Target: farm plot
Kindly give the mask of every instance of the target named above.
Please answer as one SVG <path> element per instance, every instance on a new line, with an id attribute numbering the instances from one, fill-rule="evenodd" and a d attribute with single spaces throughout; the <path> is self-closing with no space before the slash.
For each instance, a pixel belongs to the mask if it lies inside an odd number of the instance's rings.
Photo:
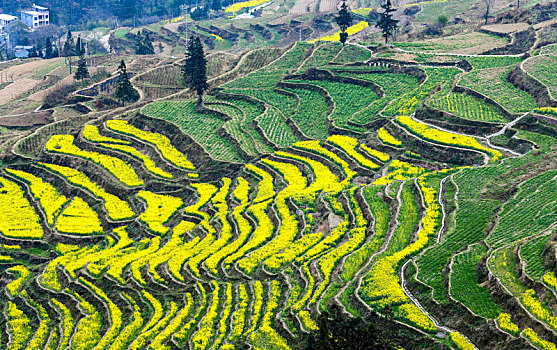
<path id="1" fill-rule="evenodd" d="M 317 139 L 323 139 L 327 137 L 328 133 L 326 122 L 329 108 L 324 97 L 320 94 L 311 90 L 300 88 L 285 88 L 285 90 L 294 94 L 299 97 L 299 104 L 295 113 L 290 117 L 303 134 L 310 138 Z"/>
<path id="2" fill-rule="evenodd" d="M 352 169 L 349 164 L 357 164 L 375 171 L 391 159 L 389 155 L 366 146 L 346 135 L 332 135 L 325 141 L 300 142 L 294 152 L 277 151 L 245 167 L 246 179 L 221 177 L 212 184 L 186 180 L 182 186 L 192 189 L 196 195 L 185 197 L 179 191 L 169 194 L 142 189 L 123 200 L 89 179 L 76 169 L 54 163 L 41 166 L 104 201 L 106 212 L 98 211 L 79 197 L 68 199 L 38 176 L 12 169 L 7 173 L 30 185 L 32 196 L 40 202 L 57 234 L 88 235 L 101 234 L 105 237 L 86 246 L 56 243 L 56 256 L 47 263 L 38 280 L 57 301 L 53 303 L 63 317 L 52 321 L 46 329 L 60 329 L 63 342 L 82 341 L 90 347 L 104 347 L 108 341 L 138 349 L 150 344 L 194 344 L 198 348 L 208 349 L 216 344 L 234 344 L 241 334 L 247 334 L 247 341 L 255 346 L 288 349 L 291 339 L 284 335 L 271 320 L 286 307 L 294 318 L 301 320 L 303 329 L 315 329 L 314 308 L 324 309 L 340 287 L 350 283 L 363 264 L 384 242 L 391 219 L 389 206 L 378 197 L 368 199 L 373 212 L 377 235 L 370 241 L 369 223 L 359 198 L 359 188 L 350 182 L 361 168 Z M 429 178 L 420 177 L 417 187 L 412 180 L 400 186 L 401 209 L 396 221 L 396 228 L 387 250 L 378 258 L 378 264 L 396 265 L 395 260 L 421 249 L 437 224 L 433 223 L 438 212 Z M 155 132 L 139 129 L 122 119 L 112 119 L 105 122 L 106 129 L 133 137 L 138 142 L 158 147 L 164 158 L 169 158 L 164 146 L 167 139 Z M 407 299 L 396 306 L 394 317 L 430 333 L 436 329 L 427 317 Z M 124 140 L 102 135 L 97 128 L 87 125 L 83 134 L 87 143 L 130 147 Z M 310 232 L 315 225 L 322 224 L 330 212 L 339 216 L 341 222 L 327 234 Z M 262 267 L 268 271 L 290 271 L 292 281 L 288 282 L 279 276 L 269 281 L 259 278 Z M 427 209 L 417 241 L 412 240 L 420 219 L 419 195 L 424 197 Z M 376 272 L 393 283 L 388 287 L 397 289 L 398 275 L 379 268 Z M 313 281 L 297 294 L 285 294 L 290 287 L 305 279 Z M 131 207 L 137 212 L 137 221 L 128 221 L 105 228 L 106 216 L 113 220 L 132 219 Z M 247 277 L 241 283 L 234 277 L 221 276 L 221 267 L 234 276 L 236 267 Z M 173 103 L 166 106 L 174 111 L 188 109 L 193 113 L 195 106 Z M 390 303 L 388 295 L 383 295 L 374 301 L 385 306 Z M 130 321 L 122 316 L 130 304 L 134 312 Z M 224 109 L 248 110 L 249 106 L 226 105 Z M 26 337 L 42 331 L 32 324 Z M 325 207 L 315 205 L 317 197 L 324 197 Z M 309 269 L 312 263 L 320 272 L 313 277 Z M 176 295 L 160 292 L 157 285 L 173 291 Z M 280 302 L 281 295 L 289 295 L 287 306 Z M 67 311 L 70 307 L 84 311 L 78 315 Z M 15 339 L 16 333 L 8 326 L 5 331 Z M 177 281 L 191 285 L 187 293 Z M 67 278 L 61 279 L 57 271 L 67 271 Z M 148 105 L 143 112 L 155 113 L 152 105 Z M 126 206 L 130 216 L 118 216 Z M 61 293 L 70 293 L 74 298 L 62 298 Z M 40 299 L 35 308 L 43 307 L 44 299 Z M 21 287 L 34 294 L 34 288 Z M 186 215 L 176 215 L 180 209 Z M 199 279 L 193 283 L 189 276 Z M 336 278 L 342 271 L 343 279 Z M 301 223 L 308 228 L 300 230 Z M 134 290 L 128 288 L 133 282 Z"/>
<path id="3" fill-rule="evenodd" d="M 540 148 L 521 156 L 490 148 L 479 139 L 431 127 L 408 116 L 424 103 L 442 101 L 469 118 L 483 119 L 489 111 L 482 101 L 451 94 L 455 77 L 462 72 L 453 68 L 420 67 L 428 76 L 421 85 L 415 75 L 392 73 L 400 68 L 329 65 L 335 81 L 283 78 L 295 72 L 312 53 L 321 65 L 335 52 L 327 45 L 297 44 L 270 65 L 279 50 L 268 49 L 268 57 L 246 55 L 238 67 L 220 78 L 231 83 L 205 97 L 204 109 L 197 109 L 195 101 L 158 101 L 142 106 L 140 112 L 91 120 L 89 114 L 48 125 L 21 140 L 15 148 L 20 156 L 2 158 L 0 197 L 0 276 L 5 303 L 0 324 L 0 349 L 238 349 L 286 350 L 301 348 L 300 339 L 322 327 L 319 316 L 337 302 L 347 315 L 360 316 L 368 310 L 382 314 L 403 339 L 431 339 L 430 345 L 469 349 L 487 331 L 513 347 L 554 348 L 557 319 L 552 312 L 557 279 L 549 270 L 557 210 L 557 177 L 552 126 L 535 124 L 545 135 L 530 130 L 525 118 L 515 136 L 536 142 Z M 347 77 L 370 81 L 382 87 L 386 96 L 380 100 L 368 84 L 349 84 Z M 462 156 L 472 150 L 485 154 L 485 162 Z M 465 308 L 473 312 L 465 316 L 477 334 L 456 313 Z M 231 80 L 248 72 L 250 64 L 259 69 L 246 79 Z M 439 151 L 426 154 L 427 144 Z M 456 156 L 442 158 L 449 151 Z"/>
<path id="4" fill-rule="evenodd" d="M 450 113 L 463 118 L 476 121 L 494 122 L 501 123 L 505 122 L 507 119 L 492 106 L 470 95 L 466 94 L 452 92 L 446 96 L 438 99 L 432 99 L 427 102 L 430 106 Z"/>
<path id="5" fill-rule="evenodd" d="M 203 147 L 214 158 L 218 160 L 237 162 L 241 160 L 234 147 L 231 143 L 219 136 L 218 131 L 224 124 L 223 120 L 211 114 L 202 114 L 203 118 L 195 110 L 195 103 L 191 101 L 186 102 L 154 102 L 144 107 L 142 111 L 145 115 L 170 121 L 177 125 L 182 131 L 191 137 Z"/>
<path id="6" fill-rule="evenodd" d="M 555 222 L 557 214 L 557 172 L 553 171 L 548 171 L 529 180 L 521 184 L 519 193 L 505 204 L 504 210 L 500 214 L 500 222 L 487 239 L 487 243 L 493 247 L 499 247 L 503 245 L 518 241 L 523 238 L 528 237 L 533 232 L 544 232 L 549 229 Z"/>
<path id="7" fill-rule="evenodd" d="M 543 83 L 549 90 L 553 97 L 557 96 L 557 83 L 554 78 L 557 74 L 557 57 L 547 55 L 549 56 L 538 56 L 528 59 L 524 62 L 523 67 L 526 72 Z"/>
<path id="8" fill-rule="evenodd" d="M 335 75 L 352 77 L 367 80 L 375 83 L 382 87 L 385 94 L 385 96 L 374 102 L 361 111 L 354 114 L 350 120 L 355 123 L 363 125 L 367 124 L 377 114 L 390 103 L 395 100 L 404 98 L 405 94 L 418 88 L 419 82 L 417 78 L 413 76 L 405 74 L 382 73 L 372 74 L 354 74 L 342 71 L 340 72 L 335 72 Z"/>
<path id="9" fill-rule="evenodd" d="M 451 261 L 450 284 L 450 295 L 455 299 L 470 309 L 472 312 L 488 319 L 496 319 L 504 310 L 497 304 L 492 299 L 487 288 L 479 285 L 476 268 L 480 260 L 486 253 L 486 248 L 479 244 L 473 244 L 465 251 L 452 257 Z"/>
<path id="10" fill-rule="evenodd" d="M 306 69 L 312 67 L 318 67 L 327 65 L 330 62 L 339 54 L 339 51 L 343 50 L 341 43 L 327 43 L 322 44 L 318 46 L 299 69 L 300 72 L 302 72 Z"/>
<path id="11" fill-rule="evenodd" d="M 342 64 L 356 62 L 363 62 L 369 60 L 371 57 L 371 51 L 366 48 L 360 46 L 354 45 L 346 45 L 334 59 L 332 62 Z"/>
<path id="12" fill-rule="evenodd" d="M 536 107 L 536 103 L 533 97 L 527 93 L 515 87 L 505 79 L 514 67 L 499 67 L 495 68 L 491 68 L 474 71 L 464 74 L 458 84 L 472 89 L 492 99 L 512 113 L 518 113 L 530 111 Z"/>
<path id="13" fill-rule="evenodd" d="M 368 87 L 357 85 L 331 81 L 322 81 L 290 80 L 294 83 L 303 83 L 318 86 L 326 90 L 332 98 L 335 105 L 333 111 L 328 117 L 335 126 L 342 128 L 358 131 L 364 131 L 360 128 L 348 125 L 348 122 L 354 114 L 364 109 L 372 103 L 379 99 L 374 90 Z"/>
<path id="14" fill-rule="evenodd" d="M 3 105 L 11 101 L 15 100 L 26 93 L 30 91 L 41 83 L 41 81 L 27 78 L 22 78 L 15 81 L 4 88 L 0 92 L 0 105 Z"/>
<path id="15" fill-rule="evenodd" d="M 479 32 L 474 32 L 472 33 L 468 33 L 439 38 L 425 40 L 421 42 L 401 43 L 396 43 L 395 46 L 411 51 L 417 51 L 437 53 L 471 54 L 479 54 L 488 50 L 506 45 L 510 41 L 506 38 Z"/>
<path id="16" fill-rule="evenodd" d="M 383 112 L 383 114 L 390 116 L 403 115 L 409 115 L 414 112 L 421 104 L 433 94 L 435 89 L 441 87 L 441 89 L 435 94 L 442 95 L 448 93 L 456 76 L 461 72 L 453 68 L 438 68 L 434 69 L 430 68 L 426 68 L 425 70 L 428 76 L 426 81 L 418 87 L 411 91 L 387 106 Z"/>

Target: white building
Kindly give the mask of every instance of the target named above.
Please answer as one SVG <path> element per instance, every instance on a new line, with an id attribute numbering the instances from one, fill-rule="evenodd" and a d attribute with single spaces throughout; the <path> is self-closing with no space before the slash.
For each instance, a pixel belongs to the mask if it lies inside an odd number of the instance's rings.
<path id="1" fill-rule="evenodd" d="M 21 21 L 26 24 L 29 28 L 33 29 L 49 25 L 49 12 L 48 8 L 42 7 L 34 4 L 30 10 L 22 11 L 21 14 Z"/>
<path id="2" fill-rule="evenodd" d="M 8 24 L 18 19 L 17 18 L 17 17 L 5 14 L 0 14 L 0 32 L 2 32 L 6 31 Z"/>

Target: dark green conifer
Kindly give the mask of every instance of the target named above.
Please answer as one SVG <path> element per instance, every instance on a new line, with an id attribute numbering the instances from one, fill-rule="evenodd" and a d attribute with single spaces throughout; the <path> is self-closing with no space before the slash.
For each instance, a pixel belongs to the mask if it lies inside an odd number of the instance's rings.
<path id="1" fill-rule="evenodd" d="M 388 41 L 389 37 L 393 37 L 398 27 L 398 21 L 393 18 L 392 12 L 397 11 L 392 7 L 391 0 L 387 0 L 385 4 L 381 5 L 384 11 L 382 12 L 378 21 L 375 27 L 380 28 L 382 32 L 385 39 L 385 45 Z"/>
<path id="2" fill-rule="evenodd" d="M 89 73 L 87 67 L 86 61 L 84 55 L 80 55 L 80 57 L 78 63 L 78 67 L 74 76 L 76 80 L 83 80 L 89 78 Z"/>
<path id="3" fill-rule="evenodd" d="M 203 94 L 209 87 L 207 80 L 207 61 L 205 57 L 203 46 L 199 38 L 200 37 L 194 37 L 189 41 L 186 54 L 186 60 L 184 65 L 182 68 L 182 77 L 186 86 L 193 90 L 195 90 L 198 96 L 198 108 L 200 108 L 202 104 L 202 98 Z"/>
<path id="4" fill-rule="evenodd" d="M 118 68 L 119 76 L 118 80 L 116 84 L 115 93 L 116 98 L 122 101 L 123 105 L 126 102 L 131 102 L 136 101 L 139 97 L 139 93 L 134 88 L 132 84 L 129 79 L 129 76 L 127 72 L 127 68 L 125 64 L 124 60 L 122 60 Z"/>
<path id="5" fill-rule="evenodd" d="M 348 7 L 345 2 L 343 2 L 339 11 L 338 15 L 335 19 L 337 24 L 339 27 L 341 31 L 340 36 L 340 42 L 344 45 L 348 37 L 348 33 L 346 33 L 346 31 L 352 24 L 353 20 L 350 12 Z"/>

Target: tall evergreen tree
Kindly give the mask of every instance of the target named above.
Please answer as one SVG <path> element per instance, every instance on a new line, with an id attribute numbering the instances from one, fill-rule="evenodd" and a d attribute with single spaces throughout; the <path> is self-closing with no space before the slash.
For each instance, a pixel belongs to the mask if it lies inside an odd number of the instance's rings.
<path id="1" fill-rule="evenodd" d="M 392 12 L 397 11 L 392 7 L 391 0 L 387 0 L 385 4 L 381 5 L 384 11 L 382 12 L 378 21 L 375 27 L 381 28 L 383 35 L 385 39 L 385 45 L 388 41 L 389 37 L 393 37 L 398 27 L 398 21 L 393 18 Z"/>
<path id="2" fill-rule="evenodd" d="M 202 103 L 202 98 L 203 94 L 209 87 L 207 80 L 207 61 L 205 57 L 203 46 L 199 38 L 200 37 L 193 37 L 188 44 L 185 63 L 182 69 L 182 74 L 183 80 L 186 86 L 196 91 L 198 98 L 197 107 L 201 109 Z"/>
<path id="3" fill-rule="evenodd" d="M 50 37 L 47 37 L 45 43 L 45 52 L 44 57 L 45 59 L 49 59 L 55 57 L 54 54 L 54 49 Z"/>
<path id="4" fill-rule="evenodd" d="M 66 57 L 66 62 L 69 62 L 70 72 L 71 75 L 72 67 L 72 57 L 75 53 L 75 45 L 71 30 L 68 30 L 66 38 L 66 41 L 64 45 L 63 52 L 64 57 Z"/>
<path id="5" fill-rule="evenodd" d="M 76 42 L 75 49 L 75 54 L 79 56 L 81 56 L 85 54 L 85 45 L 83 40 L 80 35 L 79 35 Z"/>
<path id="6" fill-rule="evenodd" d="M 121 103 L 136 101 L 139 97 L 139 93 L 134 88 L 132 84 L 129 79 L 129 76 L 127 72 L 127 68 L 124 61 L 122 59 L 118 69 L 119 77 L 116 84 L 115 91 L 115 96 L 123 102 Z"/>
<path id="7" fill-rule="evenodd" d="M 79 59 L 78 63 L 78 67 L 76 71 L 74 76 L 76 80 L 83 80 L 89 78 L 89 73 L 87 68 L 87 64 L 84 55 L 82 54 Z"/>
<path id="8" fill-rule="evenodd" d="M 346 31 L 352 24 L 353 20 L 350 12 L 348 7 L 345 2 L 343 2 L 339 11 L 338 15 L 335 19 L 337 24 L 340 28 L 341 29 L 340 38 L 340 42 L 344 45 L 348 37 L 348 33 L 346 33 Z"/>

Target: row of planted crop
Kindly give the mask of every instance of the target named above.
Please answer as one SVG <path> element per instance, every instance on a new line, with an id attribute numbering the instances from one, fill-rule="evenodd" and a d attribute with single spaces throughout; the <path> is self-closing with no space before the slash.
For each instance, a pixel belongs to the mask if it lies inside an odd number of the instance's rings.
<path id="1" fill-rule="evenodd" d="M 138 176 L 129 164 L 117 158 L 95 152 L 85 151 L 75 145 L 73 135 L 53 135 L 46 145 L 46 149 L 51 152 L 77 156 L 91 161 L 103 167 L 125 185 L 133 187 L 143 185 L 143 181 Z M 167 136 L 139 129 L 133 126 L 126 121 L 114 119 L 106 122 L 106 127 L 110 130 L 134 137 L 140 141 L 152 145 L 159 153 L 161 157 L 173 165 L 185 170 L 194 170 L 195 168 L 185 155 L 174 147 Z M 85 125 L 82 136 L 87 140 L 107 149 L 123 152 L 142 162 L 147 170 L 153 174 L 169 179 L 173 178 L 172 174 L 159 168 L 151 158 L 130 145 L 129 141 L 101 135 L 97 127 L 92 125 Z"/>
<path id="2" fill-rule="evenodd" d="M 247 336 L 254 345 L 261 343 L 261 337 L 283 349 L 289 349 L 285 339 L 276 332 L 273 321 L 274 316 L 278 311 L 282 289 L 280 281 L 263 284 L 259 281 L 252 282 L 251 286 L 241 283 L 235 286 L 230 283 L 211 282 L 212 293 L 207 293 L 205 287 L 200 283 L 196 284 L 200 298 L 194 299 L 190 293 L 186 293 L 184 297 L 185 304 L 181 309 L 175 301 L 166 299 L 166 294 L 152 294 L 143 289 L 140 293 L 143 299 L 141 303 L 150 305 L 147 312 L 141 312 L 140 303 L 128 294 L 122 292 L 118 298 L 111 292 L 111 297 L 93 281 L 80 277 L 78 282 L 86 293 L 66 289 L 66 293 L 73 296 L 73 300 L 65 298 L 63 303 L 56 298 L 51 299 L 51 304 L 60 315 L 60 328 L 55 326 L 43 306 L 35 302 L 23 290 L 22 297 L 39 311 L 41 322 L 37 329 L 32 327 L 29 317 L 20 310 L 15 303 L 9 301 L 6 313 L 10 338 L 9 349 L 34 348 L 40 348 L 49 340 L 54 347 L 59 341 L 63 348 L 68 346 L 86 349 L 105 348 L 114 350 L 151 348 L 161 350 L 170 348 L 166 343 L 172 338 L 182 344 L 186 342 L 191 344 L 197 349 L 219 348 L 234 349 L 233 344 L 242 336 Z M 133 310 L 130 318 L 124 317 L 123 304 L 129 304 Z M 70 309 L 75 302 L 81 313 L 81 318 L 75 318 Z M 102 314 L 107 314 L 109 318 L 108 327 L 103 327 Z M 92 304 L 88 300 L 93 294 L 102 304 Z M 234 293 L 240 301 L 239 305 L 234 306 Z M 309 322 L 311 316 L 306 312 L 305 316 Z M 268 288 L 268 299 L 265 294 L 266 284 Z M 98 309 L 98 305 L 102 306 L 105 310 Z M 269 302 L 263 307 L 266 298 Z"/>
<path id="3" fill-rule="evenodd" d="M 435 332 L 436 328 L 432 321 L 417 308 L 408 298 L 399 283 L 397 271 L 402 261 L 415 254 L 427 246 L 431 236 L 435 236 L 441 217 L 441 209 L 437 200 L 438 193 L 435 187 L 428 179 L 439 172 L 433 172 L 419 177 L 417 182 L 421 191 L 426 208 L 426 213 L 421 220 L 416 241 L 402 249 L 391 254 L 382 256 L 376 261 L 370 272 L 365 278 L 359 292 L 362 297 L 372 305 L 381 309 L 396 306 L 396 315 L 402 318 L 421 329 L 430 332 Z M 439 173 L 444 173 L 450 170 L 446 170 Z"/>
<path id="4" fill-rule="evenodd" d="M 469 136 L 447 132 L 447 131 L 440 130 L 417 121 L 410 117 L 406 116 L 400 116 L 395 119 L 396 123 L 417 136 L 432 142 L 452 146 L 467 148 L 480 151 L 489 155 L 492 161 L 495 161 L 502 156 L 501 152 L 484 146 L 478 142 L 475 138 Z"/>

